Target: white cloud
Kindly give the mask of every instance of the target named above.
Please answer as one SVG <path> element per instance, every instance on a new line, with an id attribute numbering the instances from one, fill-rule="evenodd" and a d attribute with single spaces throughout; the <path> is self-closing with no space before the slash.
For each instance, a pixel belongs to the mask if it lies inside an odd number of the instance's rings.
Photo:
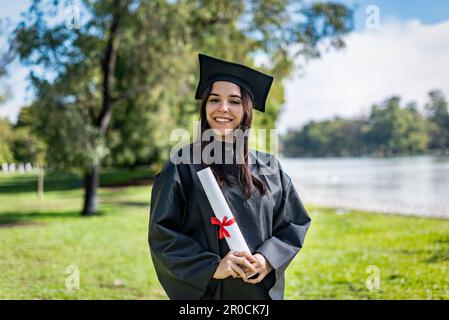
<path id="1" fill-rule="evenodd" d="M 417 101 L 420 106 L 426 102 L 428 91 L 435 88 L 442 89 L 449 98 L 449 21 L 431 25 L 424 25 L 418 20 L 401 21 L 390 20 L 381 24 L 379 30 L 369 30 L 351 33 L 346 39 L 347 48 L 339 51 L 334 50 L 324 54 L 321 59 L 310 61 L 305 67 L 304 76 L 300 78 L 296 76 L 286 84 L 286 104 L 278 122 L 278 127 L 282 133 L 289 127 L 302 126 L 306 121 L 328 118 L 337 115 L 348 117 L 367 112 L 372 104 L 379 102 L 394 94 L 401 95 L 403 102 Z"/>

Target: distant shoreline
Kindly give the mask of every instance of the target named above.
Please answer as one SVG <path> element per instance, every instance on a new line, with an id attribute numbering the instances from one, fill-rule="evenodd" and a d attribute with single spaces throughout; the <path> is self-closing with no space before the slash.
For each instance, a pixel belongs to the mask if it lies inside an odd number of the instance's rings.
<path id="1" fill-rule="evenodd" d="M 426 153 L 414 154 L 406 155 L 408 154 L 386 155 L 367 154 L 359 155 L 352 155 L 338 156 L 334 155 L 324 156 L 287 156 L 281 153 L 280 154 L 280 159 L 282 160 L 286 159 L 287 160 L 292 160 L 297 159 L 306 160 L 310 159 L 311 160 L 322 159 L 320 160 L 331 159 L 361 159 L 365 158 L 372 159 L 385 159 L 408 158 L 412 158 L 429 156 L 430 157 L 449 157 L 449 152 L 442 152 L 440 153 Z"/>
<path id="2" fill-rule="evenodd" d="M 343 204 L 343 201 L 338 202 L 331 202 L 327 203 L 320 201 L 304 201 L 305 205 L 314 208 L 323 208 L 333 210 L 338 214 L 344 215 L 350 211 L 354 211 L 361 212 L 369 214 L 379 214 L 399 216 L 419 218 L 425 218 L 443 220 L 449 220 L 449 213 L 434 214 L 432 213 L 423 213 L 424 211 L 416 212 L 418 211 L 413 211 L 389 208 L 373 208 L 367 205 Z"/>

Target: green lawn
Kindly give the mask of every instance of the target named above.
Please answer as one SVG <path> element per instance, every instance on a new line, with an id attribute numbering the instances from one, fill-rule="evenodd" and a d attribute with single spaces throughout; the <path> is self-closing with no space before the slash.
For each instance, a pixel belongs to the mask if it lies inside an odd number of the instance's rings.
<path id="1" fill-rule="evenodd" d="M 148 211 L 151 186 L 115 187 L 101 187 L 100 192 L 100 215 L 84 218 L 79 215 L 83 194 L 80 181 L 69 175 L 47 177 L 46 184 L 48 191 L 42 200 L 35 196 L 35 176 L 0 176 L 0 299 L 166 299 L 165 294 L 158 282 L 152 266 L 147 243 Z M 286 299 L 449 299 L 449 221 L 367 213 L 354 211 L 344 212 L 313 206 L 307 206 L 313 221 L 304 248 L 287 271 Z M 109 183 L 117 183 L 121 180 L 149 175 L 151 171 L 131 171 L 123 170 L 118 173 L 114 171 L 105 171 L 102 178 Z M 66 283 L 74 275 L 73 270 L 79 270 L 80 288 L 71 290 L 66 288 Z M 377 271 L 380 280 L 378 289 L 367 290 L 366 281 L 374 276 L 369 270 Z"/>

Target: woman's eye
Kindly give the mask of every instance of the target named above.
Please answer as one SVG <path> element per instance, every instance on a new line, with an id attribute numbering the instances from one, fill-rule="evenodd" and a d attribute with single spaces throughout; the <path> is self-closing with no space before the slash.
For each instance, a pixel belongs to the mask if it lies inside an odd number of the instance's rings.
<path id="1" fill-rule="evenodd" d="M 233 104 L 240 104 L 240 101 L 234 101 L 236 100 L 230 102 Z"/>
<path id="2" fill-rule="evenodd" d="M 211 99 L 210 102 L 217 102 L 220 100 L 216 99 Z"/>

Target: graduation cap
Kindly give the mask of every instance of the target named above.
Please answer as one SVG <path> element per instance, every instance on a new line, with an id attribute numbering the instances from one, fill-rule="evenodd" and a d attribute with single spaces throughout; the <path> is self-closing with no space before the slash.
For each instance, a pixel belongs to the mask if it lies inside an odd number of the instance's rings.
<path id="1" fill-rule="evenodd" d="M 256 109 L 264 113 L 266 100 L 273 80 L 273 77 L 241 64 L 236 63 L 223 60 L 202 54 L 198 54 L 200 70 L 200 77 L 195 96 L 195 99 L 201 99 L 203 93 L 206 88 L 216 81 L 228 81 L 239 85 L 245 89 L 251 95 L 255 109 Z"/>

